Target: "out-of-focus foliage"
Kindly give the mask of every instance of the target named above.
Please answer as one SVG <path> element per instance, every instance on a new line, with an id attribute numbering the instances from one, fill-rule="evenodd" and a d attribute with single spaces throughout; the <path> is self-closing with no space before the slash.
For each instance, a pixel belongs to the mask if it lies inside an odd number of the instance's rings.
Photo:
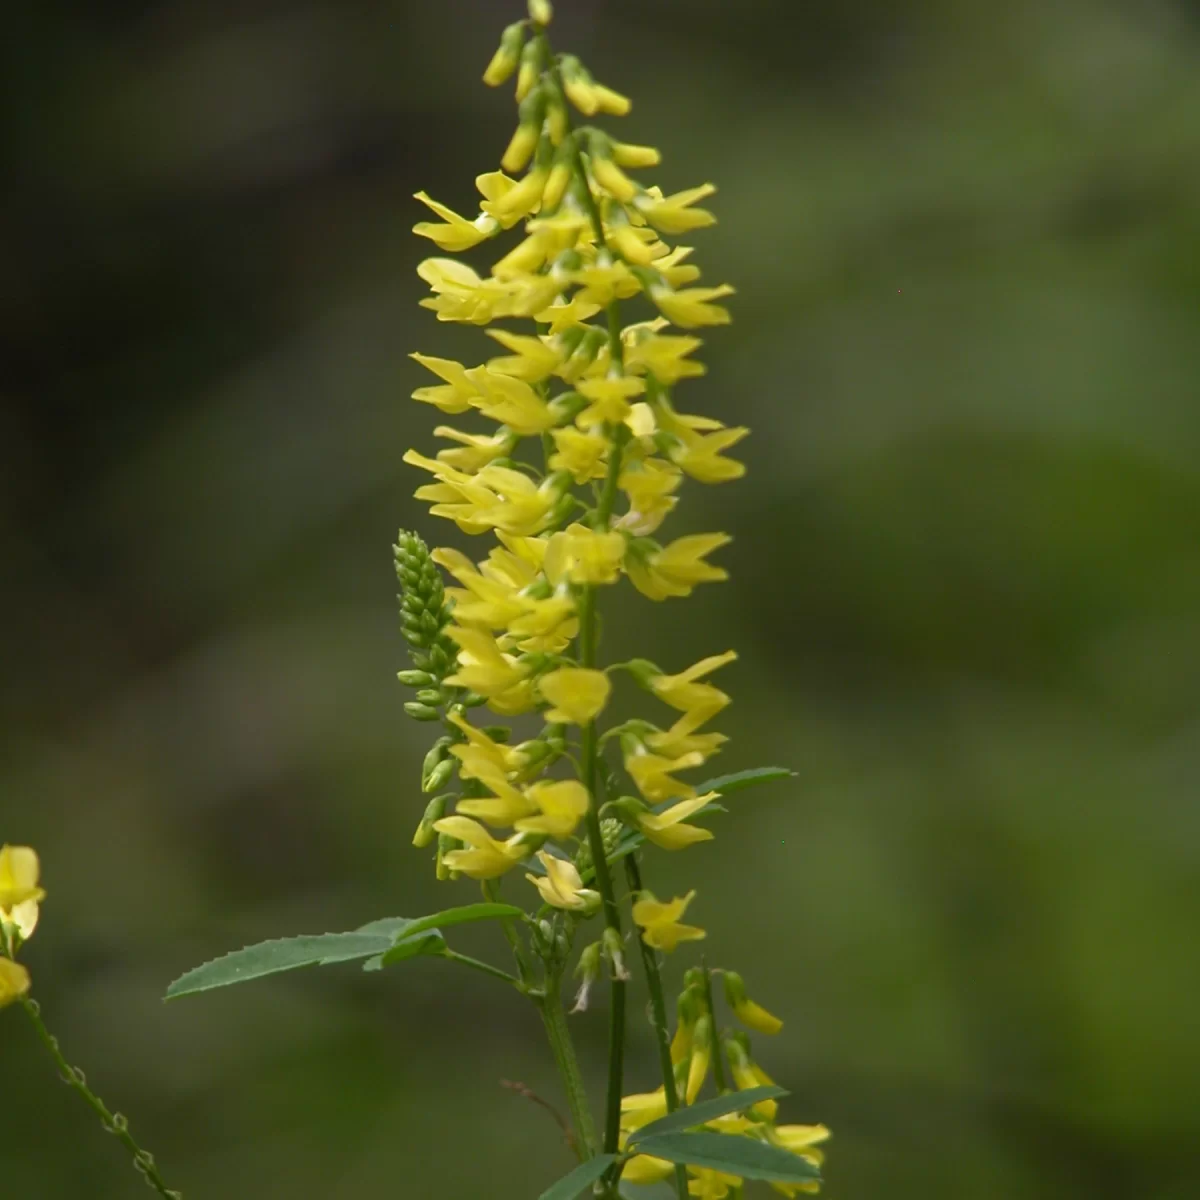
<path id="1" fill-rule="evenodd" d="M 724 770 L 786 758 L 799 777 L 729 801 L 746 809 L 687 869 L 723 861 L 695 910 L 771 1009 L 788 1018 L 772 1064 L 796 1089 L 785 1114 L 835 1128 L 831 1197 L 1182 1200 L 1200 1190 L 1200 954 L 1200 403 L 1200 24 L 1193 4 L 1104 0 L 978 5 L 939 0 L 559 0 L 560 39 L 636 102 L 623 132 L 670 147 L 663 182 L 717 181 L 720 225 L 705 243 L 709 278 L 736 278 L 735 325 L 714 335 L 690 404 L 752 427 L 743 484 L 697 497 L 696 527 L 729 528 L 731 580 L 689 604 L 716 651 L 740 648 Z M 540 1032 L 519 1000 L 434 960 L 382 977 L 330 969 L 163 1008 L 163 986 L 187 967 L 242 942 L 429 911 L 446 901 L 410 848 L 422 731 L 402 719 L 389 545 L 418 516 L 403 450 L 430 444 L 409 349 L 470 355 L 470 333 L 423 320 L 413 190 L 465 203 L 475 164 L 499 158 L 511 108 L 477 82 L 513 0 L 191 3 L 19 5 L 0 44 L 5 83 L 0 524 L 4 568 L 0 840 L 38 845 L 50 898 L 28 958 L 51 1023 L 191 1198 L 390 1194 L 528 1198 L 568 1165 L 553 1124 L 500 1078 L 558 1097 Z M 13 1196 L 113 1199 L 130 1195 L 128 1167 L 46 1065 L 17 1011 L 0 1020 L 0 1071 L 13 1081 L 0 1162 Z M 695 640 L 664 607 L 627 598 L 607 616 L 615 655 L 632 620 L 668 669 Z M 592 1078 L 602 1075 L 603 1014 L 575 1018 Z M 635 1085 L 656 1078 L 648 1025 L 635 1028 Z"/>

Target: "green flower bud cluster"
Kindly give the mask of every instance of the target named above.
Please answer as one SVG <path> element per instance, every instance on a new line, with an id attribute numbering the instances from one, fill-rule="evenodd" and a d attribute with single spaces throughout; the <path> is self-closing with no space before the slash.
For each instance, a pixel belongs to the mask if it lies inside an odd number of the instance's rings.
<path id="1" fill-rule="evenodd" d="M 453 673 L 457 659 L 457 647 L 444 631 L 450 622 L 451 606 L 446 602 L 441 574 L 430 554 L 428 546 L 417 534 L 401 530 L 393 548 L 396 573 L 401 590 L 398 597 L 403 635 L 409 646 L 414 669 L 398 672 L 399 682 L 416 689 L 415 699 L 404 704 L 405 712 L 416 720 L 433 721 L 441 719 L 440 709 L 448 702 L 449 692 L 442 681 Z"/>
<path id="2" fill-rule="evenodd" d="M 616 848 L 624 831 L 624 825 L 622 821 L 612 818 L 606 818 L 601 821 L 601 832 L 606 856 L 612 854 Z M 593 865 L 590 843 L 584 842 L 577 851 L 574 862 L 577 870 L 581 873 L 590 871 Z"/>

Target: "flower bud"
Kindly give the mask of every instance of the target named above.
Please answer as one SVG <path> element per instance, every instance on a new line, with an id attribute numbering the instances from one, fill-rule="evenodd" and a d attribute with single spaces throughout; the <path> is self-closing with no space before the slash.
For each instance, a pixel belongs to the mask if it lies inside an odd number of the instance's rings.
<path id="1" fill-rule="evenodd" d="M 446 759 L 439 763 L 424 782 L 422 789 L 425 793 L 437 792 L 448 783 L 454 772 L 454 760 Z"/>
<path id="2" fill-rule="evenodd" d="M 453 798 L 453 793 L 446 793 L 435 797 L 428 803 L 412 839 L 412 844 L 418 848 L 424 848 L 433 842 L 435 835 L 433 823 L 444 816 L 448 802 Z"/>
<path id="3" fill-rule="evenodd" d="M 550 0 L 528 0 L 528 8 L 529 18 L 535 23 L 542 26 L 546 26 L 550 24 L 553 14 L 553 9 Z"/>
<path id="4" fill-rule="evenodd" d="M 424 786 L 432 773 L 446 756 L 447 748 L 451 743 L 451 738 L 445 735 L 437 739 L 424 758 L 422 766 L 422 784 L 423 790 L 429 790 Z"/>
<path id="5" fill-rule="evenodd" d="M 502 168 L 511 175 L 519 172 L 528 164 L 538 144 L 546 105 L 545 91 L 539 87 L 532 90 L 522 101 L 518 110 L 518 126 L 501 161 Z"/>
<path id="6" fill-rule="evenodd" d="M 618 142 L 611 142 L 611 154 L 614 161 L 623 168 L 632 169 L 651 167 L 659 165 L 661 161 L 660 152 L 654 147 Z"/>
<path id="7" fill-rule="evenodd" d="M 602 944 L 598 941 L 590 944 L 584 948 L 574 972 L 575 977 L 582 980 L 570 1013 L 575 1014 L 586 1011 L 591 988 L 599 977 L 602 953 Z"/>
<path id="8" fill-rule="evenodd" d="M 692 1105 L 702 1087 L 709 1070 L 712 1048 L 712 1020 L 706 1013 L 698 1018 L 692 1030 L 691 1052 L 685 1089 L 686 1102 Z"/>
<path id="9" fill-rule="evenodd" d="M 751 1029 L 769 1035 L 777 1034 L 782 1027 L 782 1021 L 750 999 L 747 995 L 742 977 L 737 972 L 725 971 L 723 976 L 726 999 L 738 1020 Z"/>
<path id="10" fill-rule="evenodd" d="M 425 688 L 418 691 L 415 698 L 420 702 L 432 706 L 440 706 L 444 701 L 445 697 L 442 691 L 438 688 Z"/>
<path id="11" fill-rule="evenodd" d="M 526 98 L 536 85 L 540 74 L 541 62 L 541 47 L 538 40 L 528 42 L 521 55 L 515 96 L 518 104 Z"/>
<path id="12" fill-rule="evenodd" d="M 416 701 L 406 702 L 403 706 L 405 713 L 414 719 L 420 721 L 430 722 L 440 720 L 440 715 L 438 710 Z"/>
<path id="13" fill-rule="evenodd" d="M 524 39 L 524 22 L 515 22 L 506 27 L 502 33 L 500 43 L 483 76 L 483 81 L 489 86 L 498 86 L 507 80 L 516 68 L 521 56 L 521 50 Z"/>
<path id="14" fill-rule="evenodd" d="M 623 944 L 620 934 L 614 929 L 610 927 L 605 929 L 602 939 L 604 952 L 611 965 L 613 978 L 622 981 L 628 981 L 631 977 L 624 960 Z"/>
<path id="15" fill-rule="evenodd" d="M 425 687 L 434 682 L 433 678 L 428 672 L 420 670 L 404 670 L 397 673 L 398 680 L 406 686 L 419 688 Z"/>

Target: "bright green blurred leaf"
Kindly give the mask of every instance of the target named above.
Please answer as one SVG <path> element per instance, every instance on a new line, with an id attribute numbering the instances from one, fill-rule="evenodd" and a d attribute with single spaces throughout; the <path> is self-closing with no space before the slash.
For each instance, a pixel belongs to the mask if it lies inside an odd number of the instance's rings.
<path id="1" fill-rule="evenodd" d="M 673 1162 L 715 1169 L 745 1178 L 798 1183 L 820 1180 L 820 1173 L 812 1164 L 786 1150 L 741 1135 L 725 1135 L 707 1132 L 672 1132 L 646 1139 L 638 1143 L 639 1152 Z"/>

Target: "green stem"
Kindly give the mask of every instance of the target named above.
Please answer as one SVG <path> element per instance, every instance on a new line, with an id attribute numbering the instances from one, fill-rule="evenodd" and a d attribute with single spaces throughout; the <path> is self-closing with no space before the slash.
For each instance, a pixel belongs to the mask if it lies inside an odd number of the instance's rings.
<path id="1" fill-rule="evenodd" d="M 725 1069 L 723 1052 L 717 1024 L 711 980 L 711 971 L 706 964 L 702 964 L 706 1005 L 709 1013 L 712 1042 L 712 1060 L 715 1084 L 719 1093 L 727 1092 L 730 1088 Z"/>
<path id="2" fill-rule="evenodd" d="M 456 962 L 520 988 L 522 983 L 517 977 L 487 963 L 459 953 L 447 948 L 440 956 L 450 961 Z"/>
<path id="3" fill-rule="evenodd" d="M 82 1071 L 68 1063 L 61 1050 L 58 1041 L 50 1032 L 41 1018 L 40 1007 L 36 1001 L 22 996 L 20 1003 L 29 1017 L 41 1041 L 57 1065 L 64 1082 L 79 1094 L 98 1117 L 106 1130 L 115 1135 L 130 1154 L 134 1166 L 150 1187 L 167 1200 L 182 1200 L 182 1193 L 168 1188 L 159 1172 L 152 1154 L 141 1148 L 130 1133 L 127 1120 L 122 1114 L 110 1112 L 104 1103 L 88 1086 Z"/>
<path id="4" fill-rule="evenodd" d="M 561 976 L 548 971 L 545 984 L 545 994 L 538 1003 L 555 1060 L 563 1079 L 569 1107 L 579 1142 L 579 1148 L 584 1159 L 593 1157 L 596 1153 L 596 1133 L 580 1069 L 561 1000 Z"/>
<path id="5" fill-rule="evenodd" d="M 680 1106 L 670 1051 L 670 1039 L 660 968 L 655 950 L 639 936 L 638 941 L 650 996 L 652 1017 L 663 1080 L 667 1112 L 671 1113 Z M 636 894 L 644 889 L 636 852 L 625 857 L 625 868 L 629 889 Z M 676 1188 L 679 1200 L 688 1200 L 686 1168 L 677 1163 L 675 1170 Z"/>

